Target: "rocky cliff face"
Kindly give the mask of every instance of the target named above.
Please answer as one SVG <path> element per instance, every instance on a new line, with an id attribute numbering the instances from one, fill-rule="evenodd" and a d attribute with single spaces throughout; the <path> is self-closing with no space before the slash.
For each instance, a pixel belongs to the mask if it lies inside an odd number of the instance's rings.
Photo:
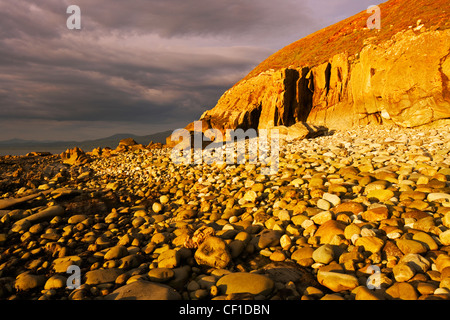
<path id="1" fill-rule="evenodd" d="M 208 127 L 220 129 L 251 128 L 260 129 L 283 125 L 289 126 L 299 122 L 305 122 L 330 128 L 339 128 L 372 123 L 392 123 L 404 127 L 413 127 L 431 123 L 437 120 L 450 118 L 450 30 L 424 31 L 424 28 L 414 28 L 397 33 L 390 39 L 379 44 L 372 44 L 369 37 L 360 53 L 350 56 L 345 52 L 334 55 L 326 62 L 318 65 L 265 71 L 254 77 L 242 81 L 225 93 L 214 108 L 204 113 L 201 118 Z"/>

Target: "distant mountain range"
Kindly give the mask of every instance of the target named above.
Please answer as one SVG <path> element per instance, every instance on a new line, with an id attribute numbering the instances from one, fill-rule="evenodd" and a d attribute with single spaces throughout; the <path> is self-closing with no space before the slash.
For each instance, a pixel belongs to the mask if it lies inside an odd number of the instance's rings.
<path id="1" fill-rule="evenodd" d="M 14 155 L 20 155 L 35 151 L 47 151 L 53 153 L 60 153 L 69 148 L 78 147 L 86 151 L 91 151 L 95 148 L 100 147 L 108 147 L 115 149 L 121 140 L 127 138 L 133 138 L 136 142 L 147 146 L 152 141 L 155 143 L 161 143 L 165 144 L 166 138 L 171 135 L 172 131 L 166 131 L 144 136 L 139 136 L 132 134 L 121 133 L 108 137 L 94 140 L 76 141 L 38 141 L 18 139 L 13 139 L 0 141 L 0 155 L 5 155 L 9 154 Z"/>

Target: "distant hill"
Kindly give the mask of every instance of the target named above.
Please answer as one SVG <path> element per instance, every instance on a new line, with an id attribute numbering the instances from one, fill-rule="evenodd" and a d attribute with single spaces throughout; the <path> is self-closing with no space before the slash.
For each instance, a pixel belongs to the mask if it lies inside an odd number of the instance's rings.
<path id="1" fill-rule="evenodd" d="M 29 152 L 36 151 L 47 151 L 53 153 L 53 154 L 62 152 L 69 148 L 78 147 L 86 151 L 92 151 L 92 149 L 99 147 L 108 147 L 115 149 L 118 145 L 120 140 L 127 138 L 133 138 L 136 142 L 147 146 L 152 141 L 155 143 L 161 143 L 165 144 L 165 138 L 173 132 L 171 130 L 163 132 L 142 136 L 131 134 L 122 133 L 104 138 L 84 141 L 38 141 L 18 139 L 13 139 L 2 141 L 0 141 L 0 155 L 5 155 L 9 154 L 14 155 L 23 155 Z"/>
<path id="2" fill-rule="evenodd" d="M 144 145 L 148 145 L 151 141 L 155 143 L 165 143 L 165 139 L 167 135 L 173 133 L 172 129 L 171 131 L 167 131 L 149 135 L 143 136 L 139 136 L 131 134 L 118 134 L 108 137 L 100 139 L 83 141 L 82 142 L 78 142 L 76 146 L 77 146 L 84 150 L 85 149 L 89 151 L 95 148 L 100 147 L 104 148 L 105 147 L 116 148 L 118 145 L 120 140 L 127 138 L 133 138 L 136 142 Z"/>

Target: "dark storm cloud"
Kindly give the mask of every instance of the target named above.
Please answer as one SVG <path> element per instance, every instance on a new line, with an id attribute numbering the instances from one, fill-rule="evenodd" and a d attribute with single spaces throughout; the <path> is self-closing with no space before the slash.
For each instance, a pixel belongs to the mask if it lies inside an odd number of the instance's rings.
<path id="1" fill-rule="evenodd" d="M 58 37 L 58 34 L 64 29 L 66 18 L 60 13 L 65 11 L 67 7 L 63 1 L 55 0 L 39 1 L 28 1 L 20 0 L 14 1 L 0 0 L 0 39 L 16 38 L 23 37 L 49 38 Z"/>
<path id="2" fill-rule="evenodd" d="M 0 76 L 0 84 L 4 90 L 0 92 L 0 117 L 4 119 L 16 116 L 27 118 L 43 117 L 58 120 L 95 120 L 100 118 L 110 120 L 158 121 L 162 117 L 170 116 L 170 109 L 178 116 L 184 116 L 190 110 L 176 110 L 182 107 L 188 107 L 198 115 L 204 108 L 212 106 L 221 94 L 241 76 L 239 70 L 245 70 L 252 61 L 249 56 L 257 54 L 253 48 L 243 48 L 224 49 L 221 55 L 213 52 L 218 48 L 194 50 L 187 48 L 178 52 L 141 48 L 139 44 L 133 44 L 134 40 L 127 40 L 130 46 L 138 49 L 132 52 L 126 48 L 116 48 L 116 38 L 105 40 L 101 45 L 96 45 L 94 40 L 84 39 L 69 40 L 70 45 L 58 48 L 56 42 L 52 46 L 49 40 L 45 44 L 22 41 L 18 41 L 11 46 L 17 52 L 0 52 L 0 63 L 4 71 Z M 7 62 L 20 54 L 25 63 L 9 65 Z M 229 77 L 230 72 L 234 77 Z"/>
<path id="3" fill-rule="evenodd" d="M 79 0 L 78 4 L 92 19 L 97 24 L 112 30 L 128 31 L 148 33 L 153 32 L 165 37 L 201 35 L 249 35 L 253 37 L 256 35 L 279 34 L 283 27 L 299 26 L 298 20 L 302 20 L 303 24 L 315 21 L 310 15 L 304 1 L 290 0 L 273 1 L 261 0 L 230 0 L 222 1 L 200 0 L 137 0 L 131 1 L 124 5 L 123 1 L 99 0 L 101 1 Z"/>
<path id="4" fill-rule="evenodd" d="M 290 0 L 271 1 L 263 0 L 231 0 L 223 1 L 201 0 L 137 0 L 129 1 L 95 0 L 44 0 L 37 2 L 26 0 L 0 0 L 0 140 L 11 138 L 55 138 L 68 139 L 89 138 L 88 134 L 96 134 L 94 138 L 125 131 L 142 134 L 177 128 L 197 119 L 205 110 L 212 108 L 223 93 L 266 57 L 283 46 L 320 28 L 320 6 L 312 7 L 313 2 Z M 67 30 L 67 6 L 77 4 L 81 9 L 82 30 Z M 344 8 L 335 8 L 334 11 L 345 12 Z"/>

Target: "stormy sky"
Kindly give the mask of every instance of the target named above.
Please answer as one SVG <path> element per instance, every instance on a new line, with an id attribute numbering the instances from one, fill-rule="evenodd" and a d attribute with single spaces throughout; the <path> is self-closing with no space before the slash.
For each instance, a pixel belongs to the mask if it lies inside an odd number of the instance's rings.
<path id="1" fill-rule="evenodd" d="M 144 135 L 183 127 L 200 117 L 203 112 L 213 107 L 222 94 L 267 57 L 285 46 L 311 33 L 364 10 L 369 6 L 383 2 L 374 0 L 170 0 L 39 0 L 0 0 L 0 141 L 15 138 L 38 140 L 80 140 L 100 138 L 119 133 L 129 133 Z M 81 30 L 68 30 L 66 22 L 71 15 L 65 12 L 70 5 L 77 5 L 81 10 Z"/>

